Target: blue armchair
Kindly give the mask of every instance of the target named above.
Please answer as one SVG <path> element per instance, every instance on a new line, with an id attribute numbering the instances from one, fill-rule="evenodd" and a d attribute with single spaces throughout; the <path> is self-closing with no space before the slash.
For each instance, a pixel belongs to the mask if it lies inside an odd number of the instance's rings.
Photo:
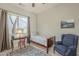
<path id="1" fill-rule="evenodd" d="M 67 56 L 75 56 L 76 55 L 77 47 L 78 40 L 78 36 L 71 34 L 63 34 L 62 36 L 62 40 L 57 42 L 55 42 L 54 49 L 55 50 L 62 55 Z"/>

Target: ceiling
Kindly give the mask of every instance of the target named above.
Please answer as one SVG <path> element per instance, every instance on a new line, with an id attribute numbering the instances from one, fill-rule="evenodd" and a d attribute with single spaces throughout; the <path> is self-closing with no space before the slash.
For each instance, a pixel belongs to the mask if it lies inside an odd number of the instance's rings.
<path id="1" fill-rule="evenodd" d="M 35 7 L 32 7 L 32 3 L 3 3 L 1 4 L 0 2 L 0 8 L 1 6 L 4 7 L 8 8 L 9 6 L 9 9 L 12 9 L 13 7 L 18 9 L 15 10 L 19 9 L 20 11 L 20 9 L 25 11 L 28 12 L 34 13 L 37 14 L 41 13 L 51 8 L 57 7 L 60 6 L 66 6 L 64 5 L 71 6 L 79 6 L 79 4 L 74 4 L 70 3 L 72 4 L 68 3 L 70 4 L 65 3 L 67 4 L 63 3 L 64 4 L 56 3 L 35 3 Z"/>
<path id="2" fill-rule="evenodd" d="M 16 6 L 27 11 L 38 14 L 39 13 L 40 13 L 48 9 L 58 5 L 59 4 L 53 3 L 35 3 L 35 7 L 32 7 L 32 3 L 20 3 L 22 4 L 17 3 L 15 4 L 10 4 Z"/>

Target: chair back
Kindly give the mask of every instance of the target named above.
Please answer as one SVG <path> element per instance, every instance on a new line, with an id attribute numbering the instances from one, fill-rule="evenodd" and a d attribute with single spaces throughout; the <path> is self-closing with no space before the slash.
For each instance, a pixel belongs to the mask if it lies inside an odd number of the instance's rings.
<path id="1" fill-rule="evenodd" d="M 73 45 L 77 47 L 78 40 L 78 36 L 77 35 L 69 34 L 63 34 L 62 37 L 62 41 L 63 45 L 68 46 L 69 46 Z"/>

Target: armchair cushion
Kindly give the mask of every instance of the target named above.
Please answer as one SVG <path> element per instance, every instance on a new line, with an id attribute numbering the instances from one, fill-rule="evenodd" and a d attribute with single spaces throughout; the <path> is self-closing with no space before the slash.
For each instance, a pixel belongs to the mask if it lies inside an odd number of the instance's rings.
<path id="1" fill-rule="evenodd" d="M 63 55 L 65 52 L 67 48 L 63 45 L 57 45 L 55 46 L 55 50 L 56 50 L 61 54 Z"/>
<path id="2" fill-rule="evenodd" d="M 68 48 L 68 49 L 72 49 L 72 50 L 76 49 L 76 46 L 71 46 L 69 47 Z"/>

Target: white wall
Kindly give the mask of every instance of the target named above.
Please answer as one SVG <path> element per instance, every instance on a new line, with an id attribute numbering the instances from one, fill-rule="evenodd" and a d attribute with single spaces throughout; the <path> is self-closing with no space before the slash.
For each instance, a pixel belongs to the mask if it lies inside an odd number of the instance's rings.
<path id="1" fill-rule="evenodd" d="M 38 31 L 40 35 L 46 35 L 51 36 L 55 35 L 57 39 L 55 40 L 60 40 L 61 36 L 61 34 L 65 33 L 78 34 L 79 36 L 79 6 L 77 5 L 72 5 L 66 4 L 64 5 L 60 5 L 50 9 L 44 12 L 39 14 L 38 17 L 38 21 L 37 19 L 38 23 Z M 61 29 L 60 25 L 62 25 L 60 23 L 62 22 L 60 21 L 64 19 L 70 19 L 68 20 L 73 19 L 75 20 L 75 28 L 71 28 L 67 29 L 68 28 L 64 29 Z"/>

